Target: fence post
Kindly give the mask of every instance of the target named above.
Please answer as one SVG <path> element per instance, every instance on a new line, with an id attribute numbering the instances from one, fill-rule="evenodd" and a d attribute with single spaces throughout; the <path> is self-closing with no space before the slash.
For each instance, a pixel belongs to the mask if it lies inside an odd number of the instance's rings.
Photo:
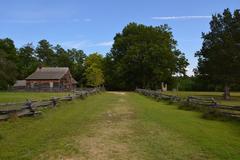
<path id="1" fill-rule="evenodd" d="M 211 98 L 214 104 L 214 108 L 217 108 L 218 106 L 217 102 L 213 97 Z"/>
<path id="2" fill-rule="evenodd" d="M 69 94 L 68 93 L 69 101 L 72 101 L 73 97 Z"/>
<path id="3" fill-rule="evenodd" d="M 34 109 L 32 107 L 32 101 L 27 99 L 26 105 L 29 110 L 33 113 L 34 113 Z"/>
<path id="4" fill-rule="evenodd" d="M 57 103 L 56 98 L 54 97 L 51 99 L 53 107 L 56 107 Z"/>
<path id="5" fill-rule="evenodd" d="M 187 97 L 187 104 L 189 107 L 190 103 L 190 98 L 192 97 Z"/>

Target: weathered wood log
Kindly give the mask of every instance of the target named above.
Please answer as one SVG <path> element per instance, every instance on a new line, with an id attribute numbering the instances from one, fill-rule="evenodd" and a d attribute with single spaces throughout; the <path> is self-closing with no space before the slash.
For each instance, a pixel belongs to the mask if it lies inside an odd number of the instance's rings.
<path id="1" fill-rule="evenodd" d="M 6 107 L 4 106 L 10 106 L 23 105 L 25 103 L 23 102 L 19 102 L 17 103 L 0 103 L 0 107 L 4 107 L 2 106 Z"/>
<path id="2" fill-rule="evenodd" d="M 13 117 L 19 117 L 31 115 L 35 115 L 40 113 L 38 110 L 38 108 L 43 107 L 55 107 L 59 101 L 70 101 L 74 99 L 79 98 L 84 99 L 86 96 L 94 94 L 99 93 L 101 88 L 93 88 L 95 89 L 90 89 L 78 91 L 75 91 L 73 95 L 69 95 L 64 97 L 53 97 L 50 99 L 43 100 L 39 101 L 35 101 L 27 100 L 26 102 L 14 103 L 1 103 L 0 106 L 0 120 L 3 120 L 8 119 L 12 116 Z"/>
<path id="3" fill-rule="evenodd" d="M 159 91 L 148 90 L 144 89 L 136 89 L 136 93 L 137 92 L 141 94 L 146 96 L 151 97 L 157 100 L 168 100 L 174 102 L 181 101 L 181 98 L 177 96 L 164 94 Z"/>
<path id="4" fill-rule="evenodd" d="M 218 105 L 218 108 L 221 109 L 231 110 L 240 111 L 240 106 L 232 106 L 222 105 Z"/>
<path id="5" fill-rule="evenodd" d="M 232 106 L 222 105 L 218 104 L 216 100 L 214 98 L 210 97 L 202 97 L 190 96 L 185 99 L 181 98 L 181 97 L 164 94 L 160 93 L 162 92 L 157 91 L 142 89 L 136 89 L 136 92 L 145 96 L 155 98 L 153 99 L 160 100 L 165 100 L 173 102 L 173 101 L 178 102 L 184 103 L 185 105 L 199 108 L 204 107 L 207 109 L 211 110 L 212 109 L 217 109 L 217 111 L 221 113 L 224 116 L 232 117 L 240 119 L 240 106 Z"/>
<path id="6" fill-rule="evenodd" d="M 187 103 L 189 103 L 191 105 L 198 105 L 212 107 L 217 107 L 218 105 L 215 99 L 214 98 L 210 98 L 200 97 L 189 96 L 187 99 Z"/>

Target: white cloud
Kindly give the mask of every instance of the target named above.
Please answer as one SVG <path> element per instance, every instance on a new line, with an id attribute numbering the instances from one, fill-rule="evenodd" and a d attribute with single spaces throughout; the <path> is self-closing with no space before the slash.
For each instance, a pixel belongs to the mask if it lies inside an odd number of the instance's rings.
<path id="1" fill-rule="evenodd" d="M 83 40 L 81 41 L 70 41 L 59 43 L 64 47 L 68 48 L 72 48 L 81 49 L 86 48 L 92 45 L 90 43 L 88 40 Z"/>
<path id="2" fill-rule="evenodd" d="M 159 17 L 152 17 L 153 20 L 182 20 L 180 19 L 184 20 L 197 19 L 211 19 L 211 16 L 161 16 Z"/>
<path id="3" fill-rule="evenodd" d="M 113 42 L 114 41 L 104 41 L 106 42 L 101 42 L 94 45 L 98 46 L 112 46 Z"/>
<path id="4" fill-rule="evenodd" d="M 93 20 L 89 18 L 85 18 L 84 21 L 87 22 L 91 22 Z"/>
<path id="5" fill-rule="evenodd" d="M 72 19 L 73 20 L 71 21 L 76 23 L 82 21 L 80 19 L 76 18 Z"/>
<path id="6" fill-rule="evenodd" d="M 187 70 L 186 74 L 189 76 L 193 76 L 194 75 L 193 68 L 187 67 L 186 70 Z"/>
<path id="7" fill-rule="evenodd" d="M 82 19 L 76 18 L 75 18 L 71 20 L 73 21 L 71 22 L 75 22 L 76 23 L 84 21 L 85 22 L 91 22 L 93 20 L 89 18 Z"/>
<path id="8" fill-rule="evenodd" d="M 95 47 L 107 47 L 112 46 L 113 42 L 114 41 L 106 41 L 95 43 L 92 42 L 88 40 L 81 40 L 79 41 L 70 41 L 59 43 L 65 48 L 70 48 L 83 49 Z"/>

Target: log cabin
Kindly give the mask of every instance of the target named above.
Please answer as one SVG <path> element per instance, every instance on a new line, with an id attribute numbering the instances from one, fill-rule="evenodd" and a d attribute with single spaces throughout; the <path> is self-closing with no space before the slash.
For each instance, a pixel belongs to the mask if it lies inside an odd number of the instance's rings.
<path id="1" fill-rule="evenodd" d="M 77 84 L 77 82 L 72 76 L 68 67 L 38 67 L 36 71 L 30 75 L 25 79 L 26 81 L 26 88 L 27 90 L 46 91 L 70 91 L 75 89 Z"/>

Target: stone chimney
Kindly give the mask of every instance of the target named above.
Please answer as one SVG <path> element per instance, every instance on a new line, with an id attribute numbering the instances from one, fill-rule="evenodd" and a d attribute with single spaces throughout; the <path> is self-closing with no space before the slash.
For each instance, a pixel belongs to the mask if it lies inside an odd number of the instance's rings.
<path id="1" fill-rule="evenodd" d="M 40 64 L 37 69 L 37 70 L 41 70 L 42 68 L 42 64 Z"/>

